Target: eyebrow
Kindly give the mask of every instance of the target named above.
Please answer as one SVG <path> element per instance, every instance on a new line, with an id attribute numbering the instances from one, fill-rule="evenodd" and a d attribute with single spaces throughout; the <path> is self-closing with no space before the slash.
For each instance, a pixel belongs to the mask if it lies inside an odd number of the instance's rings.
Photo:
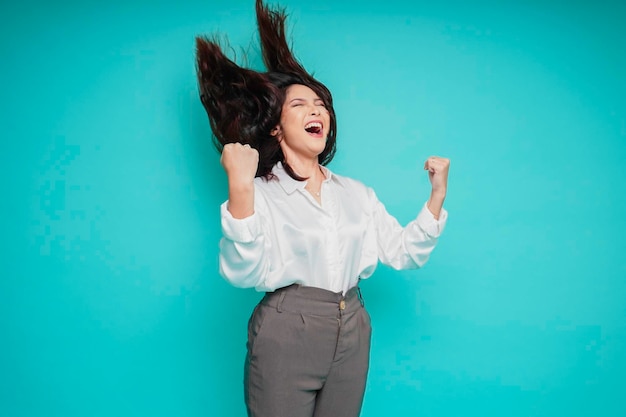
<path id="1" fill-rule="evenodd" d="M 295 101 L 307 101 L 307 98 L 297 97 L 290 100 L 289 103 L 291 103 Z M 319 98 L 320 97 L 316 97 L 312 99 L 314 102 L 319 101 L 323 102 L 323 99 Z"/>

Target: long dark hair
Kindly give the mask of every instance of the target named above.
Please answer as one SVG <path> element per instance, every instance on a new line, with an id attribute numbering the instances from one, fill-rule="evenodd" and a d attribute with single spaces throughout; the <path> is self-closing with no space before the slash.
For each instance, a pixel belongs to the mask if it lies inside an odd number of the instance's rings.
<path id="1" fill-rule="evenodd" d="M 235 142 L 247 144 L 259 151 L 259 165 L 256 175 L 268 179 L 272 177 L 271 170 L 278 161 L 282 162 L 287 173 L 296 180 L 307 179 L 297 175 L 285 160 L 278 139 L 269 133 L 279 124 L 287 88 L 297 83 L 310 87 L 322 100 L 330 114 L 330 125 L 325 148 L 318 157 L 319 164 L 326 165 L 331 161 L 336 151 L 336 122 L 331 93 L 324 85 L 311 76 L 294 57 L 287 43 L 285 35 L 285 21 L 287 16 L 284 9 L 280 8 L 273 10 L 264 5 L 262 0 L 256 0 L 256 13 L 263 60 L 269 72 L 263 73 L 241 67 L 227 57 L 223 52 L 216 37 L 196 37 L 196 64 L 201 100 L 208 115 L 216 147 L 221 152 L 225 144 Z"/>

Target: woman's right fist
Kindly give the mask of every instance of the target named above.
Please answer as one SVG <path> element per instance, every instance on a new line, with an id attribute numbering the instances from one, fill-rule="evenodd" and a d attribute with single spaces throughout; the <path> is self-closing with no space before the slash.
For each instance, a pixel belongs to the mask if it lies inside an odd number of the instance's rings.
<path id="1" fill-rule="evenodd" d="M 229 182 L 236 182 L 240 183 L 253 182 L 258 168 L 259 156 L 258 151 L 247 144 L 243 145 L 240 143 L 229 143 L 224 145 L 220 161 L 228 177 Z"/>

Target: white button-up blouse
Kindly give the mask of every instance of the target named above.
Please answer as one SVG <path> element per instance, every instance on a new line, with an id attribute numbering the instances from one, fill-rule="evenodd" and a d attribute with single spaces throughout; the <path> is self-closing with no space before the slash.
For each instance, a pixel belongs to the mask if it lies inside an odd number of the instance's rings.
<path id="1" fill-rule="evenodd" d="M 304 188 L 307 182 L 294 180 L 285 171 L 280 162 L 271 170 L 276 177 L 268 181 L 261 178 L 255 178 L 255 193 L 254 214 L 244 219 L 234 219 L 228 210 L 226 201 L 221 207 L 221 221 L 223 236 L 220 242 L 220 274 L 236 287 L 253 287 L 260 291 L 271 291 L 296 283 L 344 293 L 363 279 L 371 276 L 379 261 L 396 269 L 412 269 L 421 267 L 428 259 L 446 222 L 447 212 L 443 209 L 437 221 L 425 204 L 416 218 L 403 228 L 395 218 L 389 214 L 372 189 L 355 180 L 334 174 L 327 167 L 322 167 L 326 176 L 321 189 L 321 206 Z"/>

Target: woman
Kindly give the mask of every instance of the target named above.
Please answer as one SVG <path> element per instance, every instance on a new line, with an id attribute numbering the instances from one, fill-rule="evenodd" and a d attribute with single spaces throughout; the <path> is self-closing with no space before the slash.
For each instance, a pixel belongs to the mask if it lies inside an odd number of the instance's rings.
<path id="1" fill-rule="evenodd" d="M 371 276 L 379 261 L 398 269 L 419 268 L 427 261 L 445 224 L 447 214 L 442 206 L 446 195 L 449 160 L 433 156 L 424 163 L 432 185 L 430 197 L 415 219 L 404 228 L 387 212 L 372 190 L 359 182 L 336 174 L 325 167 L 335 153 L 335 116 L 330 92 L 294 59 L 284 36 L 285 11 L 272 11 L 257 0 L 257 18 L 264 61 L 269 73 L 260 73 L 239 67 L 223 55 L 215 40 L 197 39 L 198 73 L 202 101 L 208 114 L 228 179 L 228 201 L 221 206 L 223 237 L 220 243 L 220 273 L 235 286 L 255 288 L 266 293 L 250 318 L 244 381 L 248 416 L 287 417 L 352 417 L 360 414 L 369 362 L 370 322 L 358 286 L 359 280 Z"/>

